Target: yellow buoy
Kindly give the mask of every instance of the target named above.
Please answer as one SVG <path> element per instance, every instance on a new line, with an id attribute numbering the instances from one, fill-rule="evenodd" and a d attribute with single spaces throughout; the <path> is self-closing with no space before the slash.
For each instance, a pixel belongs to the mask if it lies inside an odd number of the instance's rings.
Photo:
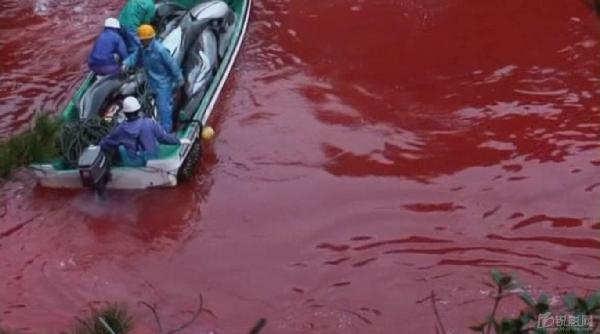
<path id="1" fill-rule="evenodd" d="M 207 126 L 202 129 L 201 136 L 203 140 L 208 141 L 212 140 L 215 134 L 215 132 L 213 128 L 209 126 Z"/>

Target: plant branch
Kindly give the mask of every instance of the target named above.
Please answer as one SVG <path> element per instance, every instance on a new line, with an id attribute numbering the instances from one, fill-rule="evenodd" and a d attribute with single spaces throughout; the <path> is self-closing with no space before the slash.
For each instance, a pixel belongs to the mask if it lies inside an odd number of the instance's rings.
<path id="1" fill-rule="evenodd" d="M 189 321 L 183 324 L 177 328 L 166 333 L 169 334 L 174 334 L 182 330 L 192 324 L 198 317 L 202 311 L 203 307 L 203 299 L 202 294 L 199 294 L 199 303 L 197 308 Z"/>
<path id="2" fill-rule="evenodd" d="M 160 319 L 156 310 L 156 307 L 144 301 L 140 301 L 139 304 L 141 304 L 145 306 L 150 309 L 153 315 L 158 327 L 159 331 L 160 334 L 163 334 L 163 329 L 161 324 Z"/>
<path id="3" fill-rule="evenodd" d="M 260 318 L 257 323 L 251 330 L 249 333 L 250 334 L 259 334 L 262 329 L 266 324 L 266 319 L 262 318 Z"/>
<path id="4" fill-rule="evenodd" d="M 91 328 L 87 322 L 82 319 L 78 317 L 75 317 L 75 320 L 80 323 L 92 333 L 93 331 L 93 329 Z"/>
<path id="5" fill-rule="evenodd" d="M 439 313 L 437 309 L 435 295 L 434 291 L 432 289 L 431 294 L 432 307 L 436 318 L 436 320 L 440 328 L 440 330 L 442 334 L 446 334 L 446 332 L 441 319 Z M 436 333 L 438 333 L 438 330 L 436 325 Z"/>
<path id="6" fill-rule="evenodd" d="M 490 314 L 490 319 L 488 320 L 488 324 L 486 332 L 486 334 L 489 334 L 491 330 L 492 324 L 495 320 L 495 314 L 496 312 L 501 299 L 503 298 L 502 291 L 503 293 L 503 289 L 502 285 L 499 285 L 498 288 L 497 295 L 495 296 L 495 300 L 491 315 Z"/>

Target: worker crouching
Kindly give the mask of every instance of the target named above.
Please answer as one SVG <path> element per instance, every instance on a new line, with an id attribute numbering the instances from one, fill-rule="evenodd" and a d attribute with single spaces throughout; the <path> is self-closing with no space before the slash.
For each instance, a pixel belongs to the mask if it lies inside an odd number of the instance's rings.
<path id="1" fill-rule="evenodd" d="M 136 167 L 145 166 L 148 159 L 158 158 L 159 152 L 159 144 L 173 145 L 190 144 L 190 140 L 186 138 L 180 140 L 175 135 L 167 133 L 157 122 L 150 118 L 145 118 L 140 114 L 141 108 L 139 101 L 134 97 L 127 97 L 123 102 L 123 111 L 126 117 L 125 121 L 121 123 L 109 133 L 106 137 L 101 140 L 100 145 L 103 150 L 110 151 L 118 150 L 119 155 L 122 161 L 125 166 Z"/>

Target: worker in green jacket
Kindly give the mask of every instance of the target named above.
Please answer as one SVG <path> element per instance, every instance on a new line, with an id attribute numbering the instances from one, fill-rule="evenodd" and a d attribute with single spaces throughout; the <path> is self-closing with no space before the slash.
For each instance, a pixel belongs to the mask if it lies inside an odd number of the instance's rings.
<path id="1" fill-rule="evenodd" d="M 177 4 L 178 6 L 188 10 L 201 3 L 205 1 L 206 0 L 171 0 L 170 2 Z"/>
<path id="2" fill-rule="evenodd" d="M 128 0 L 126 4 L 123 8 L 119 16 L 119 20 L 125 40 L 130 53 L 142 45 L 141 44 L 137 36 L 137 29 L 143 24 L 151 24 L 155 17 L 156 11 L 154 0 Z"/>

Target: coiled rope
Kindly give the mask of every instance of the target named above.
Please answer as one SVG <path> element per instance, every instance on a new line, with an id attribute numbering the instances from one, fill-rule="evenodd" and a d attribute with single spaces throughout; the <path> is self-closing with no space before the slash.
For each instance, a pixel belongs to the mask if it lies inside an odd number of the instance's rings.
<path id="1" fill-rule="evenodd" d="M 109 133 L 112 127 L 111 123 L 97 117 L 79 120 L 67 123 L 62 127 L 56 139 L 56 147 L 60 155 L 67 164 L 72 167 L 77 166 L 78 160 L 81 154 L 86 147 L 90 145 L 98 145 L 101 139 Z"/>

